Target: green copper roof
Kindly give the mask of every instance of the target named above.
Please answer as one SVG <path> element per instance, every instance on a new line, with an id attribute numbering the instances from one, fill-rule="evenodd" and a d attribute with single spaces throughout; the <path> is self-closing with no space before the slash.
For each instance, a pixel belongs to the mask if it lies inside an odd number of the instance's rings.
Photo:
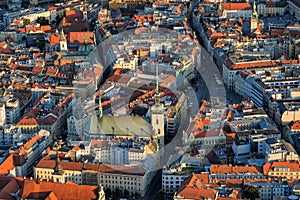
<path id="1" fill-rule="evenodd" d="M 90 134 L 98 134 L 100 133 L 100 129 L 98 117 L 95 115 L 91 115 L 90 118 L 87 123 L 85 128 L 85 132 L 89 133 Z"/>
<path id="2" fill-rule="evenodd" d="M 159 103 L 160 104 L 154 104 L 151 108 L 151 112 L 154 114 L 160 114 L 164 113 L 164 109 L 163 105 Z"/>
<path id="3" fill-rule="evenodd" d="M 88 44 L 83 44 L 78 47 L 78 52 L 89 52 L 93 50 L 93 46 Z"/>
<path id="4" fill-rule="evenodd" d="M 86 132 L 92 135 L 95 134 L 105 135 L 109 135 L 114 134 L 112 135 L 127 136 L 148 137 L 152 136 L 152 129 L 150 124 L 141 117 L 139 116 L 103 116 L 99 121 L 99 118 L 95 115 L 93 115 L 88 122 L 85 131 Z"/>

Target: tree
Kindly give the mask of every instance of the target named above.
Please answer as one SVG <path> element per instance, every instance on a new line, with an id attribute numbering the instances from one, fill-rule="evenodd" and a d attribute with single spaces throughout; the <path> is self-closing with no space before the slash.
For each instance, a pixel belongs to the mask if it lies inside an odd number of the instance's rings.
<path id="1" fill-rule="evenodd" d="M 28 0 L 22 0 L 21 5 L 23 8 L 28 8 L 29 4 L 30 6 L 30 1 Z"/>
<path id="2" fill-rule="evenodd" d="M 111 188 L 107 188 L 106 187 L 105 192 L 106 199 L 109 199 L 111 197 L 112 193 L 110 189 Z"/>
<path id="3" fill-rule="evenodd" d="M 26 25 L 29 25 L 31 23 L 30 19 L 26 18 L 25 18 L 23 22 L 25 26 Z"/>
<path id="4" fill-rule="evenodd" d="M 258 188 L 254 187 L 255 186 L 246 185 L 243 189 L 245 198 L 247 198 L 251 200 L 255 200 L 255 199 L 259 198 Z"/>
<path id="5" fill-rule="evenodd" d="M 129 192 L 129 191 L 125 189 L 124 191 L 124 195 L 127 197 L 128 197 L 130 193 Z"/>
<path id="6" fill-rule="evenodd" d="M 136 192 L 135 194 L 135 198 L 139 199 L 141 196 L 140 194 Z"/>
<path id="7" fill-rule="evenodd" d="M 49 25 L 49 20 L 44 17 L 38 17 L 37 20 L 38 23 L 40 23 L 40 25 Z"/>
<path id="8" fill-rule="evenodd" d="M 162 190 L 158 191 L 155 195 L 155 200 L 164 200 L 164 194 Z"/>

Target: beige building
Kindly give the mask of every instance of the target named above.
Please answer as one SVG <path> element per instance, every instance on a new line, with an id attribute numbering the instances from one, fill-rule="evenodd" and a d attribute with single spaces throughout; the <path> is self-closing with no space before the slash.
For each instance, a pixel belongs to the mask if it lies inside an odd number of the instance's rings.
<path id="1" fill-rule="evenodd" d="M 267 162 L 278 161 L 299 161 L 299 157 L 296 151 L 291 144 L 283 140 L 279 141 L 276 141 L 275 139 L 269 139 L 265 141 L 264 150 L 265 158 Z"/>
<path id="2" fill-rule="evenodd" d="M 98 179 L 98 183 L 106 188 L 110 188 L 113 192 L 117 188 L 123 192 L 126 190 L 129 191 L 130 195 L 134 195 L 139 194 L 140 196 L 144 196 L 145 195 L 149 185 L 151 181 L 148 177 L 146 172 L 143 168 L 135 166 L 119 166 L 107 165 L 103 165 L 99 167 Z"/>
<path id="3" fill-rule="evenodd" d="M 292 162 L 289 161 L 285 162 L 272 162 L 274 163 L 267 162 L 263 167 L 263 173 L 269 177 L 277 177 L 289 179 L 299 179 L 300 175 L 300 166 L 299 162 Z"/>
<path id="4" fill-rule="evenodd" d="M 50 180 L 56 183 L 65 183 L 68 181 L 78 184 L 101 185 L 105 188 L 109 188 L 113 191 L 119 189 L 123 193 L 126 189 L 130 195 L 140 196 L 144 196 L 149 185 L 151 181 L 151 178 L 149 178 L 149 174 L 142 167 L 138 166 L 127 166 L 99 164 L 91 164 L 75 162 L 61 162 L 57 155 L 57 158 L 54 160 L 46 159 L 42 159 L 37 165 L 34 169 L 34 178 L 41 180 Z"/>
<path id="5" fill-rule="evenodd" d="M 270 0 L 271 1 L 263 2 L 258 3 L 257 10 L 258 14 L 261 16 L 279 16 L 284 15 L 288 6 L 288 3 L 286 1 L 282 1 L 274 2 Z"/>
<path id="6" fill-rule="evenodd" d="M 143 4 L 144 1 L 142 0 L 111 0 L 109 3 L 109 9 L 113 10 L 117 10 L 121 8 L 129 8 L 133 6 L 140 5 L 138 4 Z"/>

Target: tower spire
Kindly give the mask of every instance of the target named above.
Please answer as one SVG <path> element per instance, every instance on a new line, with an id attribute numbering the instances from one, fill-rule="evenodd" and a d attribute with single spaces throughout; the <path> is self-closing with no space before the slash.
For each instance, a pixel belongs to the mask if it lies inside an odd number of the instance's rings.
<path id="1" fill-rule="evenodd" d="M 98 101 L 99 107 L 99 118 L 102 118 L 103 114 L 103 110 L 101 100 L 101 96 L 99 92 L 99 103 Z"/>
<path id="2" fill-rule="evenodd" d="M 255 18 L 255 20 L 258 16 L 256 8 L 256 5 L 255 0 L 253 2 L 252 18 Z"/>
<path id="3" fill-rule="evenodd" d="M 158 104 L 160 103 L 159 88 L 158 73 L 158 62 L 157 60 L 156 67 L 156 90 L 155 99 L 155 103 Z"/>
<path id="4" fill-rule="evenodd" d="M 84 0 L 84 6 L 83 10 L 86 11 L 87 9 L 86 4 L 86 0 Z"/>
<path id="5" fill-rule="evenodd" d="M 63 29 L 62 28 L 61 37 L 60 41 L 66 41 L 66 40 Z"/>
<path id="6" fill-rule="evenodd" d="M 54 173 L 59 174 L 62 172 L 62 168 L 60 164 L 60 160 L 58 150 L 56 152 L 56 160 L 55 164 Z"/>

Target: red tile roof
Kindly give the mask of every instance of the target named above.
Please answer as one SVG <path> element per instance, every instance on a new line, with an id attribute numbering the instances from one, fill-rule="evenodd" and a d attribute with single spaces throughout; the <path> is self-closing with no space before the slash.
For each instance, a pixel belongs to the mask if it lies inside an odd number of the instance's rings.
<path id="1" fill-rule="evenodd" d="M 240 70 L 247 69 L 258 68 L 269 67 L 273 67 L 288 64 L 299 64 L 300 62 L 299 60 L 268 60 L 264 61 L 255 61 L 251 62 L 233 63 L 228 63 L 227 67 L 232 70 Z"/>
<path id="2" fill-rule="evenodd" d="M 63 169 L 64 170 L 80 171 L 81 171 L 83 167 L 83 163 L 75 162 L 61 162 L 61 166 Z"/>
<path id="3" fill-rule="evenodd" d="M 248 3 L 221 3 L 222 7 L 226 10 L 252 10 L 251 5 Z"/>
<path id="4" fill-rule="evenodd" d="M 51 34 L 50 36 L 49 43 L 53 45 L 56 44 L 60 44 L 61 34 L 55 35 L 57 34 Z M 63 34 L 65 35 L 65 38 L 67 38 L 67 34 Z"/>
<path id="5" fill-rule="evenodd" d="M 182 197 L 185 199 L 201 200 L 204 199 L 215 199 L 217 194 L 217 191 L 212 189 L 208 189 L 189 187 L 187 187 L 183 189 L 176 195 Z"/>
<path id="6" fill-rule="evenodd" d="M 298 120 L 297 122 L 293 122 L 293 124 L 291 126 L 291 130 L 300 130 L 300 123 Z"/>
<path id="7" fill-rule="evenodd" d="M 59 69 L 57 68 L 48 68 L 46 72 L 46 75 L 51 76 L 56 76 L 57 72 L 58 74 Z"/>
<path id="8" fill-rule="evenodd" d="M 54 169 L 55 165 L 56 165 L 55 160 L 45 159 L 41 159 L 43 160 L 40 160 L 36 167 L 37 168 L 41 168 Z"/>
<path id="9" fill-rule="evenodd" d="M 74 17 L 81 18 L 83 17 L 83 14 L 81 10 L 67 10 L 66 13 L 66 17 L 69 17 L 76 18 Z"/>
<path id="10" fill-rule="evenodd" d="M 33 73 L 38 74 L 42 73 L 43 69 L 43 67 L 34 67 L 32 70 Z"/>
<path id="11" fill-rule="evenodd" d="M 14 169 L 13 160 L 13 155 L 15 154 L 11 154 L 1 163 L 0 168 L 0 175 L 5 175 L 9 174 L 10 170 Z"/>
<path id="12" fill-rule="evenodd" d="M 137 166 L 129 166 L 117 165 L 97 164 L 89 164 L 77 162 L 61 162 L 61 166 L 63 170 L 70 170 L 74 171 L 89 170 L 97 171 L 101 173 L 120 174 L 128 174 L 133 175 L 142 176 L 145 174 L 145 170 L 141 167 Z M 56 164 L 56 160 L 46 159 L 44 158 L 37 164 L 36 168 L 41 168 L 54 169 Z"/>
<path id="13" fill-rule="evenodd" d="M 220 135 L 220 130 L 208 130 L 206 131 L 202 131 L 200 132 L 198 131 L 194 133 L 195 138 L 199 138 L 210 137 L 216 137 Z"/>
<path id="14" fill-rule="evenodd" d="M 183 197 L 186 199 L 193 199 L 197 200 L 209 198 L 210 199 L 215 199 L 216 197 L 217 191 L 210 189 L 203 189 L 204 185 L 208 185 L 209 183 L 209 175 L 205 173 L 206 174 L 196 174 L 192 175 L 183 181 L 183 182 L 178 190 L 177 196 Z"/>
<path id="15" fill-rule="evenodd" d="M 274 169 L 279 167 L 282 168 L 282 167 L 289 168 L 290 170 L 290 172 L 296 171 L 300 171 L 300 166 L 299 162 L 290 162 L 286 161 L 288 162 L 275 162 L 271 163 L 269 162 L 265 163 L 265 165 L 263 167 L 263 171 L 266 176 L 270 171 L 274 171 Z"/>
<path id="16" fill-rule="evenodd" d="M 68 40 L 68 44 L 93 44 L 94 46 L 95 42 L 95 36 L 93 32 L 70 32 L 69 35 Z"/>
<path id="17" fill-rule="evenodd" d="M 243 166 L 233 166 L 229 164 L 230 165 L 225 164 L 221 165 L 217 164 L 213 164 L 212 166 L 211 164 L 210 170 L 211 174 L 232 174 L 249 173 L 257 174 L 261 173 L 260 169 L 258 167 L 254 166 L 247 166 L 249 165 Z"/>
<path id="18" fill-rule="evenodd" d="M 107 79 L 107 82 L 119 83 L 124 84 L 128 84 L 129 80 L 130 82 L 131 77 L 127 76 L 117 75 L 113 75 Z"/>
<path id="19" fill-rule="evenodd" d="M 3 200 L 15 200 L 16 198 L 11 195 L 9 195 L 17 192 L 17 191 L 23 187 L 23 178 L 11 177 L 2 176 L 1 178 L 0 176 L 0 199 Z"/>
<path id="20" fill-rule="evenodd" d="M 99 188 L 98 186 L 89 186 L 85 185 L 69 184 L 62 184 L 50 182 L 43 182 L 38 183 L 34 180 L 30 180 L 26 179 L 24 181 L 24 186 L 20 193 L 22 198 L 25 199 L 52 199 L 63 200 L 80 199 L 89 200 L 94 199 L 96 200 L 98 196 L 98 192 Z"/>
<path id="21" fill-rule="evenodd" d="M 40 135 L 35 135 L 35 136 L 31 138 L 28 142 L 25 143 L 23 147 L 26 149 L 30 149 L 28 148 L 32 147 L 33 144 L 38 141 L 39 138 L 40 140 Z"/>
<path id="22" fill-rule="evenodd" d="M 100 164 L 99 171 L 101 173 L 119 174 L 126 174 L 142 176 L 145 174 L 145 170 L 141 167 L 137 166 L 133 166 L 117 165 L 112 165 Z"/>

